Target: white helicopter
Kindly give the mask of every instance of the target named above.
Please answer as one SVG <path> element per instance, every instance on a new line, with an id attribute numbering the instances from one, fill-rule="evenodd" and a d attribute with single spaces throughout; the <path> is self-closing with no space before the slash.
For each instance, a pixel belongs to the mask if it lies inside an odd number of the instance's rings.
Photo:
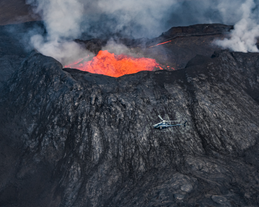
<path id="1" fill-rule="evenodd" d="M 184 126 L 185 128 L 187 121 L 186 121 L 182 124 L 178 123 L 176 124 L 172 124 L 178 121 L 176 120 L 164 120 L 159 114 L 158 116 L 162 121 L 152 126 L 156 129 L 161 129 L 159 130 L 166 128 L 180 126 Z"/>

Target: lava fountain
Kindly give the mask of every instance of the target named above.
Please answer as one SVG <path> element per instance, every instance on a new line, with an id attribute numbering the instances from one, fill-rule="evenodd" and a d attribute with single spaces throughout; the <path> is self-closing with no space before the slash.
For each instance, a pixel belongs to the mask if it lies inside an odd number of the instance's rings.
<path id="1" fill-rule="evenodd" d="M 141 57 L 143 58 L 136 58 L 125 55 L 116 55 L 113 53 L 111 53 L 106 50 L 102 51 L 102 50 L 98 52 L 98 53 L 92 60 L 85 62 L 82 60 L 80 60 L 71 64 L 66 65 L 65 67 L 68 68 L 74 68 L 78 69 L 82 71 L 86 71 L 92 73 L 101 74 L 114 77 L 119 77 L 128 74 L 136 73 L 140 71 L 151 71 L 155 69 L 155 68 L 159 69 L 163 69 L 156 61 L 155 59 L 147 58 Z"/>

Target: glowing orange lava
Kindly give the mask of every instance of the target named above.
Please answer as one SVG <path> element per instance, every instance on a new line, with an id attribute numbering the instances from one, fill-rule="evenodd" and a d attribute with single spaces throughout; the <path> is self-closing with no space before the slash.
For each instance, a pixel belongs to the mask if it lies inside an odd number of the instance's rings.
<path id="1" fill-rule="evenodd" d="M 84 62 L 80 60 L 74 63 L 64 66 L 70 68 L 75 68 L 80 70 L 89 72 L 94 73 L 101 74 L 109 76 L 118 77 L 128 74 L 137 73 L 137 72 L 146 70 L 147 71 L 151 71 L 155 68 L 163 69 L 156 61 L 155 59 L 147 58 L 137 58 L 131 57 L 124 55 L 115 55 L 114 53 L 110 53 L 106 50 L 102 51 L 98 51 L 100 52 L 90 61 Z"/>

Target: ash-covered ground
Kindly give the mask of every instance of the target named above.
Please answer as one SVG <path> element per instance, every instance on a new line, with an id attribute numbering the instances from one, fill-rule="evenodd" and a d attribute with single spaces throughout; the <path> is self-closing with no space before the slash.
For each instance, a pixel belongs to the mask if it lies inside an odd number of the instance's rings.
<path id="1" fill-rule="evenodd" d="M 143 50 L 144 56 L 156 58 L 159 63 L 174 66 L 177 71 L 145 71 L 116 78 L 63 68 L 59 62 L 50 57 L 26 50 L 15 36 L 10 36 L 6 30 L 7 26 L 0 29 L 0 159 L 0 206 L 9 207 L 19 206 L 23 207 L 48 206 L 57 207 L 124 206 L 259 206 L 259 195 L 258 158 L 259 124 L 259 53 L 241 53 L 218 50 L 212 43 L 215 38 L 223 38 L 232 27 L 223 25 L 194 25 L 196 26 L 172 28 L 159 37 L 145 42 L 145 47 L 139 45 L 136 40 L 120 40 Z M 151 126 L 159 121 L 158 114 L 167 119 L 188 120 L 188 126 L 163 130 L 155 130 Z M 103 45 L 102 40 L 80 41 L 93 50 Z M 164 41 L 173 40 L 167 44 L 150 47 Z M 31 23 L 25 25 L 19 28 L 27 28 Z"/>

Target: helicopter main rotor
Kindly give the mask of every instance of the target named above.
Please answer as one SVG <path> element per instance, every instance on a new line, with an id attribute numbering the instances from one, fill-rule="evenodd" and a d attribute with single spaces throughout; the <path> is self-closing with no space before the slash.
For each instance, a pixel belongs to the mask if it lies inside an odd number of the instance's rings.
<path id="1" fill-rule="evenodd" d="M 164 120 L 159 114 L 158 117 L 162 120 L 160 121 L 167 122 L 175 122 L 179 120 Z"/>

